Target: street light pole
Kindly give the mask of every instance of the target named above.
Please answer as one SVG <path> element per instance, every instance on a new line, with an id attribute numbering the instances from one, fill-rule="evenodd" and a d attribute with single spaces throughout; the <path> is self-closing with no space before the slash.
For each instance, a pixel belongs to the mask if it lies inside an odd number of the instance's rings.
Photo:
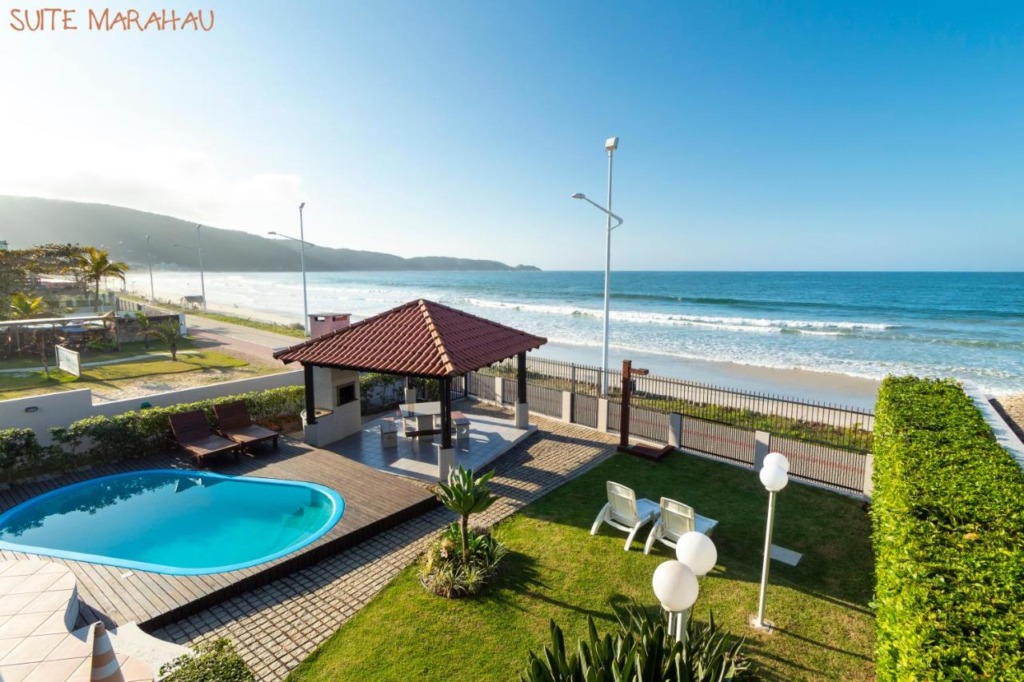
<path id="1" fill-rule="evenodd" d="M 607 395 L 608 383 L 609 320 L 609 289 L 610 267 L 611 231 L 623 224 L 623 219 L 590 199 L 581 193 L 572 194 L 572 198 L 579 199 L 586 201 L 606 214 L 608 218 L 608 224 L 606 230 L 606 261 L 604 295 L 604 324 L 602 362 L 601 385 L 601 395 Z M 616 225 L 611 225 L 612 217 L 618 221 Z"/>
<path id="2" fill-rule="evenodd" d="M 300 238 L 296 238 L 273 231 L 268 232 L 269 235 L 285 238 L 300 243 L 300 260 L 302 272 L 303 284 L 303 296 L 305 319 L 304 325 L 305 335 L 309 337 L 310 331 L 308 309 L 308 304 L 306 280 L 306 275 L 304 259 L 304 252 L 307 248 L 311 248 L 316 245 L 309 243 L 304 240 L 304 230 L 302 218 L 302 212 L 305 204 L 304 202 L 299 206 L 300 222 Z"/>
<path id="3" fill-rule="evenodd" d="M 304 252 L 306 248 L 306 243 L 304 239 L 303 210 L 306 202 L 302 202 L 299 207 L 300 227 L 300 260 L 302 273 L 303 287 L 304 315 L 304 324 L 305 336 L 310 336 L 310 327 L 308 307 L 306 272 L 304 261 Z"/>
<path id="4" fill-rule="evenodd" d="M 150 235 L 146 234 L 147 252 L 147 257 L 149 269 L 149 274 L 151 289 L 151 302 L 155 303 L 154 283 L 153 274 L 152 254 L 151 251 Z"/>
<path id="5" fill-rule="evenodd" d="M 602 376 L 601 395 L 607 395 L 608 381 L 609 329 L 609 315 L 610 297 L 609 288 L 610 272 L 612 200 L 612 185 L 613 153 L 617 149 L 619 138 L 614 137 L 606 140 L 605 148 L 608 155 L 608 183 L 606 243 L 606 261 L 604 285 L 604 316 L 602 362 Z"/>
<path id="6" fill-rule="evenodd" d="M 203 262 L 201 236 L 201 225 L 196 225 L 197 233 L 197 237 L 198 253 L 201 282 L 201 286 L 202 304 L 204 313 L 207 312 L 207 304 L 205 292 L 205 284 Z"/>

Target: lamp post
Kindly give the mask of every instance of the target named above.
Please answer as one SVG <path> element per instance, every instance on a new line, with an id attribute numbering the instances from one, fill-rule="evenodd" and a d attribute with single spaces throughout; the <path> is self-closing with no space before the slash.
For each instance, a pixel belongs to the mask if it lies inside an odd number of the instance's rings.
<path id="1" fill-rule="evenodd" d="M 685 642 L 689 610 L 695 602 L 699 594 L 699 587 L 696 574 L 689 566 L 677 560 L 669 560 L 659 565 L 655 571 L 652 580 L 653 589 L 668 617 L 668 632 L 679 642 Z"/>
<path id="2" fill-rule="evenodd" d="M 766 534 L 759 599 L 758 613 L 755 620 L 752 624 L 755 628 L 770 630 L 773 624 L 764 621 L 764 615 L 766 596 L 766 590 L 771 558 L 771 548 L 775 510 L 776 494 L 787 486 L 788 480 L 789 461 L 780 453 L 774 452 L 768 454 L 765 458 L 759 477 L 763 485 L 769 493 L 769 502 L 767 518 Z"/>
<path id="3" fill-rule="evenodd" d="M 609 322 L 609 292 L 611 237 L 611 231 L 623 224 L 623 219 L 590 199 L 584 193 L 574 193 L 571 198 L 584 200 L 605 213 L 607 217 L 606 240 L 606 257 L 604 287 L 603 345 L 602 356 L 601 395 L 607 395 L 608 383 Z M 609 201 L 610 197 L 611 180 L 609 175 Z M 618 221 L 616 225 L 611 225 L 612 218 Z M 611 164 L 611 150 L 609 150 L 609 164 Z M 617 141 L 617 137 L 612 139 Z"/>
<path id="4" fill-rule="evenodd" d="M 154 281 L 153 276 L 153 268 L 150 237 L 148 233 L 146 236 L 147 250 L 147 256 L 151 289 L 151 302 L 155 303 Z"/>
<path id="5" fill-rule="evenodd" d="M 316 244 L 309 243 L 304 240 L 304 234 L 302 222 L 302 211 L 305 205 L 303 201 L 299 208 L 300 212 L 300 238 L 296 238 L 274 231 L 267 232 L 270 235 L 300 242 L 300 260 L 302 271 L 304 312 L 305 316 L 304 325 L 305 335 L 309 337 L 310 331 L 309 322 L 306 274 L 304 260 L 304 251 L 308 248 L 312 248 Z"/>
<path id="6" fill-rule="evenodd" d="M 306 275 L 304 260 L 305 243 L 304 235 L 303 210 L 306 202 L 302 202 L 299 206 L 300 228 L 300 262 L 302 274 L 303 286 L 304 318 L 304 324 L 305 336 L 310 336 L 310 324 L 309 320 Z"/>
<path id="7" fill-rule="evenodd" d="M 203 263 L 201 235 L 201 225 L 196 225 L 197 233 L 197 238 L 198 254 L 201 283 L 201 290 L 203 313 L 207 312 L 207 303 L 205 293 L 205 284 Z"/>

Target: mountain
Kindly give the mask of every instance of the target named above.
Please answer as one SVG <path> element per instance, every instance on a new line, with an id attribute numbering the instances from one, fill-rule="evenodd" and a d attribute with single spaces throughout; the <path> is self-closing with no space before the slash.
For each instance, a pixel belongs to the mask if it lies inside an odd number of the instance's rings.
<path id="1" fill-rule="evenodd" d="M 7 240 L 10 249 L 19 249 L 47 243 L 76 243 L 106 248 L 113 259 L 136 265 L 147 264 L 150 256 L 155 267 L 193 269 L 197 266 L 196 223 L 122 207 L 47 199 L 0 196 L 0 241 Z M 300 263 L 297 241 L 270 239 L 244 232 L 217 228 L 204 225 L 202 229 L 202 253 L 205 271 L 299 271 Z M 306 250 L 305 257 L 307 271 L 355 271 L 448 270 L 473 271 L 538 270 L 533 266 L 520 265 L 513 267 L 497 261 L 434 256 L 405 258 L 385 253 L 315 246 Z M 146 235 L 150 236 L 148 249 Z"/>

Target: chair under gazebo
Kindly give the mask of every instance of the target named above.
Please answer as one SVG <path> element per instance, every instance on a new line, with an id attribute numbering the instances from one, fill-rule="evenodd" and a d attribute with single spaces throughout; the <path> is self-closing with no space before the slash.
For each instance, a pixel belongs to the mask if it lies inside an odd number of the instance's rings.
<path id="1" fill-rule="evenodd" d="M 416 402 L 412 379 L 437 380 L 440 399 L 440 451 L 438 461 L 438 477 L 443 480 L 453 464 L 452 380 L 504 360 L 517 358 L 517 393 L 515 409 L 515 426 L 524 430 L 528 425 L 528 411 L 526 373 L 526 353 L 546 343 L 546 339 L 426 299 L 419 299 L 294 346 L 274 352 L 274 357 L 286 363 L 299 362 L 304 368 L 305 393 L 304 432 L 307 443 L 321 448 L 359 431 L 362 426 L 359 389 L 359 372 L 376 372 L 406 377 L 406 403 Z"/>

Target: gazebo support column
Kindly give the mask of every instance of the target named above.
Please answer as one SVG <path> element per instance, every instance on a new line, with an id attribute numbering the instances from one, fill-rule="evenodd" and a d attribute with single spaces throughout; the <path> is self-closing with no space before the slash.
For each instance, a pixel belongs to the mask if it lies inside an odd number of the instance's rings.
<path id="1" fill-rule="evenodd" d="M 316 419 L 315 398 L 313 374 L 313 366 L 308 364 L 303 364 L 304 378 L 305 397 L 306 417 L 306 423 L 313 426 L 317 423 Z"/>
<path id="2" fill-rule="evenodd" d="M 438 480 L 447 481 L 449 472 L 455 467 L 455 452 L 452 446 L 452 423 L 451 410 L 452 406 L 451 391 L 451 377 L 444 377 L 438 380 L 440 397 L 441 439 L 438 460 Z"/>
<path id="3" fill-rule="evenodd" d="M 527 396 L 527 382 L 526 353 L 522 352 L 517 355 L 517 402 L 515 410 L 515 422 L 516 428 L 523 429 L 528 428 L 528 424 L 529 414 Z"/>

